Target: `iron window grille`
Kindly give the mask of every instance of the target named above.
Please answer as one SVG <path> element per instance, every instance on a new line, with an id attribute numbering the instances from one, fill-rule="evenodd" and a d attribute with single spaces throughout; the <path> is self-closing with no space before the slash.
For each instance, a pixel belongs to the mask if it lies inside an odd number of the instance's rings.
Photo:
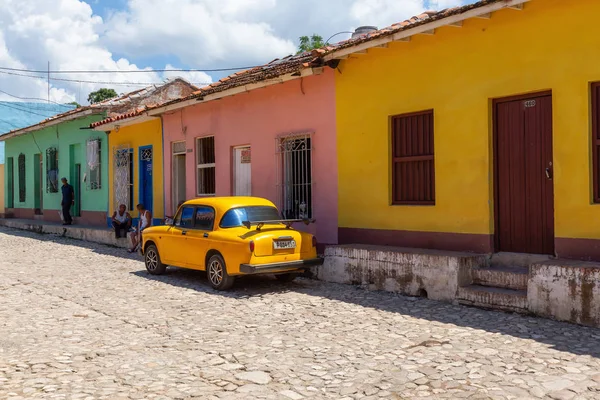
<path id="1" fill-rule="evenodd" d="M 18 180 L 19 198 L 19 202 L 24 203 L 26 200 L 26 178 L 25 171 L 26 173 L 25 162 L 25 156 L 22 152 L 18 157 Z"/>
<path id="2" fill-rule="evenodd" d="M 280 136 L 276 138 L 276 157 L 277 189 L 278 195 L 277 206 L 285 219 L 299 219 L 312 218 L 314 213 L 313 204 L 312 149 L 312 133 L 303 133 Z"/>
<path id="3" fill-rule="evenodd" d="M 392 117 L 392 205 L 435 205 L 435 179 L 433 110 L 401 115 Z"/>
<path id="4" fill-rule="evenodd" d="M 113 206 L 115 210 L 122 204 L 126 205 L 129 210 L 133 210 L 133 149 L 131 149 L 129 145 L 125 145 L 113 148 L 114 183 L 113 198 Z"/>
<path id="5" fill-rule="evenodd" d="M 46 193 L 56 193 L 59 191 L 58 172 L 58 152 L 56 148 L 52 147 L 46 150 Z"/>
<path id="6" fill-rule="evenodd" d="M 98 138 L 87 140 L 87 149 L 86 153 L 87 157 L 87 167 L 86 165 L 87 173 L 87 188 L 90 190 L 97 190 L 101 189 L 101 140 Z"/>
<path id="7" fill-rule="evenodd" d="M 216 180 L 215 145 L 214 136 L 208 136 L 210 137 L 196 138 L 196 145 L 197 171 L 196 175 L 197 181 L 197 192 L 198 196 L 212 196 L 216 194 Z"/>

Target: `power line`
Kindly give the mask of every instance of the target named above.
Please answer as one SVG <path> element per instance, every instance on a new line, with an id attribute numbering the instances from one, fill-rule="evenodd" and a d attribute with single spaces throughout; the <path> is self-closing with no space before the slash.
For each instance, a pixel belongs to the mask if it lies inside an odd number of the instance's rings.
<path id="1" fill-rule="evenodd" d="M 144 86 L 161 85 L 165 82 L 143 83 L 145 82 L 122 82 L 100 81 L 83 80 L 62 78 L 58 78 L 50 77 L 50 81 L 60 81 L 80 83 L 112 85 L 135 86 Z M 44 76 L 34 75 L 29 75 L 6 71 L 0 70 L 0 74 L 5 74 L 9 75 L 25 77 L 38 79 L 47 80 L 48 78 Z M 201 82 L 194 82 L 191 84 L 198 85 L 208 85 L 211 83 Z"/>
<path id="2" fill-rule="evenodd" d="M 222 72 L 242 70 L 255 68 L 257 66 L 246 66 L 242 67 L 219 68 L 211 69 L 158 69 L 136 70 L 36 70 L 4 67 L 0 67 L 0 70 L 21 72 L 38 73 L 44 73 L 59 74 L 66 73 L 70 74 L 83 73 L 138 73 L 161 72 Z"/>
<path id="3" fill-rule="evenodd" d="M 0 93 L 2 93 L 11 97 L 22 100 L 40 100 L 44 102 L 47 102 L 48 100 L 40 98 L 32 97 L 22 97 L 14 95 L 0 89 Z M 49 100 L 51 103 L 64 107 L 71 107 L 70 105 L 64 104 L 63 104 Z"/>
<path id="4" fill-rule="evenodd" d="M 3 102 L 0 102 L 0 106 L 2 106 L 20 111 L 26 112 L 47 118 L 51 117 L 53 115 L 45 115 L 32 111 L 13 106 L 10 106 Z"/>

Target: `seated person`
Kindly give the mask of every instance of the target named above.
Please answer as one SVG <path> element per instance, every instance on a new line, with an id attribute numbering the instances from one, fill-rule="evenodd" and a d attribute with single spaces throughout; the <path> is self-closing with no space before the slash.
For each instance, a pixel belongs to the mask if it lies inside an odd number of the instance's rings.
<path id="1" fill-rule="evenodd" d="M 138 226 L 131 234 L 132 247 L 127 251 L 130 253 L 137 251 L 142 242 L 142 234 L 143 230 L 152 225 L 152 213 L 148 210 L 146 210 L 143 204 L 138 204 L 136 207 L 139 213 L 139 219 Z"/>
<path id="2" fill-rule="evenodd" d="M 127 232 L 130 230 L 132 223 L 132 219 L 124 204 L 121 204 L 118 209 L 118 210 L 113 213 L 112 218 L 112 225 L 115 231 L 115 236 L 117 239 L 121 238 L 121 230 Z M 124 236 L 126 238 L 126 232 Z"/>

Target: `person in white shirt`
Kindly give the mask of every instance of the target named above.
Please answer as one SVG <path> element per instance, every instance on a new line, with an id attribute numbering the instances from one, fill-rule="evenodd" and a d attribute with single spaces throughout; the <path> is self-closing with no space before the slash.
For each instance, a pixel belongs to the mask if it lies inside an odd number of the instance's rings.
<path id="1" fill-rule="evenodd" d="M 143 230 L 152 225 L 152 215 L 150 211 L 145 209 L 144 204 L 138 204 L 136 207 L 139 213 L 139 220 L 137 229 L 132 232 L 131 231 L 132 248 L 128 249 L 128 252 L 132 253 L 138 250 L 139 245 L 142 243 L 142 234 Z"/>
<path id="2" fill-rule="evenodd" d="M 117 239 L 121 238 L 121 230 L 127 232 L 130 230 L 132 223 L 132 219 L 125 205 L 121 204 L 118 210 L 113 213 L 112 218 L 112 225 L 115 231 L 115 236 Z M 127 236 L 126 232 L 124 237 Z"/>

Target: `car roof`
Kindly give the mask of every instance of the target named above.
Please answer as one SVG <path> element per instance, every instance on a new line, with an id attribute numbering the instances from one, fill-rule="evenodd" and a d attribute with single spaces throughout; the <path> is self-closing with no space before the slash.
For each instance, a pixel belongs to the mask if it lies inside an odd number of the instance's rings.
<path id="1" fill-rule="evenodd" d="M 183 205 L 201 205 L 210 206 L 221 212 L 224 212 L 232 208 L 251 206 L 267 206 L 276 207 L 270 200 L 258 197 L 232 196 L 228 197 L 211 197 L 197 198 L 186 201 Z"/>

